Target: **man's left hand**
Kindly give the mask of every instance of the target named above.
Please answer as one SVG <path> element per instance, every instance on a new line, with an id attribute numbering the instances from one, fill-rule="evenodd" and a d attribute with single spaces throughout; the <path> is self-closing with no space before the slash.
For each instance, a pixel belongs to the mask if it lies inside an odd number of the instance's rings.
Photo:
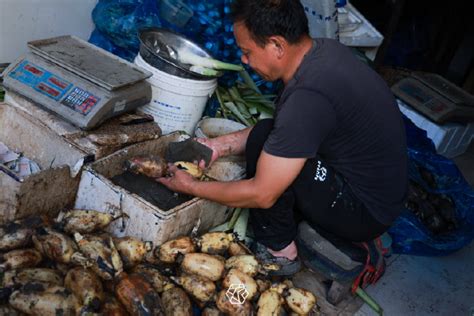
<path id="1" fill-rule="evenodd" d="M 190 174 L 183 170 L 178 169 L 174 164 L 168 164 L 168 176 L 159 178 L 155 180 L 162 184 L 172 191 L 187 194 L 191 194 L 191 189 L 193 185 L 197 180 L 190 175 Z"/>

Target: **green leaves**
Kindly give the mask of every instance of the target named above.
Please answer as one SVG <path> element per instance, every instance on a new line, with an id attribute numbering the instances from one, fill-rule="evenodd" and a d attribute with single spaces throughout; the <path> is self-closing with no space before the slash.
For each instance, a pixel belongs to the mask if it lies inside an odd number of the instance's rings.
<path id="1" fill-rule="evenodd" d="M 263 95 L 258 88 L 248 73 L 244 70 L 239 73 L 243 81 L 237 81 L 234 86 L 227 88 L 220 86 L 216 89 L 216 95 L 220 105 L 220 108 L 216 116 L 235 120 L 247 126 L 253 126 L 260 120 L 273 117 L 274 109 L 274 105 L 273 101 L 276 96 L 274 95 Z"/>

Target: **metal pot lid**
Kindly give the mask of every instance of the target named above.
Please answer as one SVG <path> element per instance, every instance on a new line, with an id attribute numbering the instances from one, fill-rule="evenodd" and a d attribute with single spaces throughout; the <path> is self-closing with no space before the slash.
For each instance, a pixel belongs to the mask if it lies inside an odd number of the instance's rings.
<path id="1" fill-rule="evenodd" d="M 177 58 L 180 53 L 191 53 L 202 57 L 213 58 L 210 54 L 198 45 L 182 35 L 167 29 L 159 28 L 148 28 L 140 31 L 139 38 L 141 45 L 151 54 L 167 64 L 180 70 L 181 71 L 198 79 L 211 79 L 220 77 L 223 73 L 219 71 L 217 76 L 208 76 L 189 70 L 192 65 L 180 63 Z"/>

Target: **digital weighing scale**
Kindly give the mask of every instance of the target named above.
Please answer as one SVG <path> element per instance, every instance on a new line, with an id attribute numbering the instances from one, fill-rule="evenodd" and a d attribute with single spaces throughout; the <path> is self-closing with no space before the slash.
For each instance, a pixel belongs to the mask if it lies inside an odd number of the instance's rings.
<path id="1" fill-rule="evenodd" d="M 54 38 L 29 42 L 30 52 L 17 60 L 8 67 L 3 74 L 4 80 L 3 84 L 6 90 L 10 90 L 57 114 L 67 121 L 84 130 L 93 129 L 109 118 L 135 109 L 150 102 L 151 96 L 151 86 L 145 79 L 153 75 L 152 74 L 104 50 L 74 36 L 63 36 Z"/>
<path id="2" fill-rule="evenodd" d="M 419 73 L 403 79 L 391 87 L 392 91 L 397 97 L 434 122 L 442 124 L 449 122 L 456 122 L 461 123 L 474 122 L 474 97 L 468 93 L 442 77 L 438 75 L 429 73 Z"/>

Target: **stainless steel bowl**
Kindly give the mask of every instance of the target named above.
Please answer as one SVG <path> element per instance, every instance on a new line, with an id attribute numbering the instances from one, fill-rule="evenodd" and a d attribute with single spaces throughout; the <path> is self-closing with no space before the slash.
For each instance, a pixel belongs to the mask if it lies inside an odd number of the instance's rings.
<path id="1" fill-rule="evenodd" d="M 191 65 L 181 63 L 177 60 L 177 56 L 181 53 L 190 52 L 199 56 L 212 58 L 212 56 L 199 46 L 182 35 L 166 29 L 158 28 L 148 28 L 140 31 L 139 35 L 140 45 L 140 54 L 145 61 L 154 67 L 169 74 L 184 78 L 199 80 L 210 80 L 219 77 L 221 73 L 217 76 L 206 76 L 190 70 Z"/>

